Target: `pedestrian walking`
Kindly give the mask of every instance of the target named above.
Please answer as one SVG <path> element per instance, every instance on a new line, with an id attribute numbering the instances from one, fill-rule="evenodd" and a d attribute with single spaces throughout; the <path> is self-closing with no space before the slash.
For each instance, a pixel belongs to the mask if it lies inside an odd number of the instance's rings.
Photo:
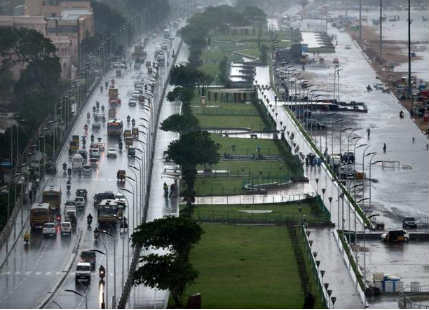
<path id="1" fill-rule="evenodd" d="M 370 128 L 367 128 L 367 138 L 369 141 L 370 137 Z"/>
<path id="2" fill-rule="evenodd" d="M 412 142 L 414 145 L 415 141 L 415 137 L 412 137 Z"/>
<path id="3" fill-rule="evenodd" d="M 426 150 L 429 151 L 429 144 L 426 144 Z"/>
<path id="4" fill-rule="evenodd" d="M 383 152 L 386 153 L 387 148 L 386 143 L 384 143 L 383 148 Z"/>

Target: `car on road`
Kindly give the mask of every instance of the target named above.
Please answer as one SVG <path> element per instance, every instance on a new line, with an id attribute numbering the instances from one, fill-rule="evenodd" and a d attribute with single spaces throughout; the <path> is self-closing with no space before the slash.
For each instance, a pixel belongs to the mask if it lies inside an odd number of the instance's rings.
<path id="1" fill-rule="evenodd" d="M 61 227 L 61 236 L 66 235 L 70 236 L 72 233 L 72 226 L 71 222 L 61 222 L 60 229 Z"/>
<path id="2" fill-rule="evenodd" d="M 51 236 L 55 237 L 56 235 L 56 224 L 51 222 L 49 222 L 44 224 L 42 229 L 42 233 L 44 237 L 51 237 Z"/>
<path id="3" fill-rule="evenodd" d="M 77 285 L 78 284 L 82 281 L 86 282 L 89 284 L 91 280 L 91 264 L 86 262 L 79 262 L 76 267 L 75 277 L 75 281 Z"/>
<path id="4" fill-rule="evenodd" d="M 101 129 L 101 124 L 99 123 L 93 123 L 92 126 L 92 130 L 97 130 Z"/>
<path id="5" fill-rule="evenodd" d="M 92 167 L 89 165 L 84 165 L 82 170 L 84 175 L 86 176 L 90 176 L 92 171 Z M 97 159 L 94 160 L 97 161 Z"/>
<path id="6" fill-rule="evenodd" d="M 137 105 L 137 100 L 134 98 L 133 98 L 129 100 L 128 104 L 129 106 L 134 107 Z"/>
<path id="7" fill-rule="evenodd" d="M 91 266 L 91 270 L 95 270 L 96 264 L 96 255 L 94 251 L 88 250 L 82 250 L 80 254 L 80 258 L 81 262 L 89 263 Z"/>
<path id="8" fill-rule="evenodd" d="M 107 152 L 107 157 L 110 158 L 117 158 L 117 149 L 115 148 L 109 148 Z"/>
<path id="9" fill-rule="evenodd" d="M 407 242 L 409 239 L 409 235 L 407 231 L 405 230 L 393 230 L 386 233 L 384 233 L 381 235 L 382 241 L 392 243 L 403 242 Z"/>
<path id="10" fill-rule="evenodd" d="M 413 217 L 405 217 L 402 222 L 403 225 L 402 225 L 404 229 L 408 228 L 412 229 L 416 229 L 417 227 L 417 223 L 415 218 Z"/>
<path id="11" fill-rule="evenodd" d="M 84 197 L 85 200 L 87 200 L 87 193 L 88 193 L 86 189 L 77 189 L 75 195 L 76 193 L 76 197 Z"/>
<path id="12" fill-rule="evenodd" d="M 75 201 L 76 207 L 79 208 L 84 208 L 86 204 L 86 200 L 85 198 L 80 196 L 76 196 Z"/>
<path id="13" fill-rule="evenodd" d="M 90 151 L 90 157 L 93 158 L 100 158 L 100 153 L 99 148 L 91 148 Z"/>

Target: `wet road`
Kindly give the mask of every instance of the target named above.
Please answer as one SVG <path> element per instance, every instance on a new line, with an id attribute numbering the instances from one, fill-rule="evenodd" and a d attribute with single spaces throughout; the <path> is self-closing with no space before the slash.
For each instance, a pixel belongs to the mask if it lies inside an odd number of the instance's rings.
<path id="1" fill-rule="evenodd" d="M 0 269 L 0 289 L 3 293 L 0 299 L 0 307 L 5 308 L 36 308 L 62 278 L 75 254 L 79 253 L 83 249 L 98 249 L 107 255 L 97 254 L 97 269 L 100 264 L 107 265 L 106 256 L 109 265 L 107 286 L 108 284 L 109 307 L 115 290 L 113 286 L 114 279 L 113 274 L 114 267 L 113 248 L 116 243 L 116 295 L 120 297 L 122 280 L 126 278 L 129 260 L 131 254 L 127 233 L 121 235 L 118 230 L 112 232 L 112 237 L 106 235 L 95 244 L 92 232 L 86 229 L 86 214 L 92 213 L 96 222 L 96 213 L 93 207 L 93 194 L 111 189 L 115 193 L 119 191 L 116 181 L 116 170 L 126 169 L 129 176 L 139 179 L 139 171 L 134 177 L 131 169 L 126 167 L 133 162 L 127 158 L 126 150 L 118 153 L 117 159 L 107 159 L 106 154 L 108 147 L 118 148 L 118 140 L 108 138 L 105 124 L 97 131 L 91 131 L 93 119 L 88 124 L 90 129 L 88 135 L 94 134 L 95 138 L 101 138 L 105 146 L 106 151 L 102 152 L 97 166 L 88 177 L 72 173 L 72 186 L 70 195 L 65 194 L 66 182 L 66 177 L 62 175 L 62 162 L 70 164 L 68 154 L 68 144 L 64 147 L 57 161 L 57 168 L 60 173 L 55 177 L 47 180 L 46 185 L 60 185 L 63 191 L 62 200 L 74 199 L 74 193 L 77 188 L 84 188 L 88 190 L 88 202 L 85 210 L 78 215 L 78 231 L 83 231 L 80 239 L 77 232 L 70 237 L 61 237 L 58 231 L 56 238 L 44 239 L 39 233 L 33 233 L 30 247 L 25 248 L 20 238 L 6 265 Z M 131 126 L 126 121 L 126 116 L 130 115 L 136 119 L 137 125 L 142 124 L 140 138 L 145 144 L 134 142 L 135 146 L 141 148 L 145 153 L 140 154 L 142 161 L 141 165 L 137 159 L 134 165 L 143 169 L 147 166 L 145 162 L 148 142 L 147 122 L 141 121 L 140 117 L 150 120 L 152 116 L 150 110 L 141 105 L 134 107 L 128 106 L 128 100 L 134 87 L 134 81 L 139 76 L 138 72 L 123 70 L 123 78 L 115 78 L 115 83 L 118 87 L 122 104 L 116 108 L 117 118 L 124 120 L 124 130 Z M 93 273 L 91 283 L 88 287 L 84 286 L 74 286 L 74 264 L 54 297 L 46 307 L 58 308 L 57 304 L 67 308 L 82 308 L 84 304 L 82 297 L 69 293 L 65 293 L 63 289 L 75 289 L 88 295 L 88 306 L 92 308 L 99 308 L 99 296 L 98 273 Z M 87 112 L 91 112 L 97 100 L 108 109 L 108 99 L 106 91 L 101 92 L 96 88 L 72 130 L 71 135 L 84 135 L 84 126 L 87 122 L 86 117 Z M 140 224 L 141 212 L 139 200 L 132 204 L 133 198 L 130 194 L 128 198 L 130 204 L 125 213 L 129 221 L 131 233 L 134 226 Z M 163 39 L 160 35 L 148 42 L 147 50 L 149 59 L 153 60 L 154 51 L 158 48 Z M 127 179 L 126 188 L 135 192 L 140 187 L 140 183 L 136 186 L 132 181 Z M 161 89 L 159 82 L 154 92 L 154 102 L 158 100 Z M 166 76 L 166 68 L 160 70 L 160 75 L 162 82 Z M 109 72 L 102 82 L 114 78 L 113 72 Z M 144 73 L 140 77 L 145 77 L 147 69 L 143 66 Z M 89 136 L 85 147 L 89 147 L 90 141 Z M 158 105 L 154 104 L 153 111 L 157 109 Z M 79 249 L 72 249 L 79 244 Z M 173 43 L 177 46 L 179 39 Z"/>
<path id="2" fill-rule="evenodd" d="M 329 31 L 337 36 L 338 44 L 335 55 L 324 55 L 326 63 L 332 64 L 333 58 L 338 57 L 342 70 L 340 74 L 340 99 L 347 101 L 361 101 L 366 103 L 368 107 L 368 113 L 338 113 L 337 116 L 327 117 L 322 115 L 321 119 L 328 122 L 341 118 L 344 119 L 343 128 L 347 127 L 358 128 L 354 132 L 354 136 L 361 138 L 357 144 L 369 144 L 366 153 L 378 152 L 373 161 L 396 161 L 400 163 L 401 168 L 383 168 L 381 164 L 373 165 L 371 171 L 371 177 L 379 182 L 372 182 L 371 203 L 370 212 L 382 214 L 379 219 L 387 224 L 387 228 L 397 226 L 403 216 L 414 216 L 418 217 L 427 216 L 428 212 L 429 190 L 429 153 L 426 149 L 427 139 L 419 130 L 406 112 L 404 120 L 399 118 L 399 112 L 404 110 L 393 95 L 377 91 L 367 92 L 365 88 L 368 84 L 372 85 L 379 82 L 376 78 L 375 73 L 367 62 L 360 49 L 354 44 L 346 33 L 342 33 L 331 27 Z M 328 69 L 308 69 L 309 80 L 316 88 L 323 89 L 327 81 L 333 81 L 333 66 Z M 362 159 L 364 147 L 356 149 L 357 168 L 361 171 Z M 339 153 L 339 136 L 337 127 L 334 134 L 334 153 Z M 330 154 L 331 150 L 332 131 L 328 130 L 327 146 Z M 348 145 L 347 136 L 351 131 L 342 135 L 343 152 Z M 321 143 L 324 149 L 325 141 L 325 132 L 321 136 L 315 133 L 315 141 L 321 139 Z M 366 157 L 365 174 L 369 176 L 369 158 Z M 387 144 L 387 153 L 382 152 L 383 143 Z M 369 186 L 366 186 L 365 197 L 369 197 Z M 366 129 L 371 129 L 370 139 L 367 138 Z M 346 49 L 345 45 L 350 45 L 352 49 Z M 349 145 L 352 149 L 352 143 L 349 139 Z"/>
<path id="3" fill-rule="evenodd" d="M 163 185 L 164 181 L 169 186 L 174 183 L 178 174 L 172 172 L 174 164 L 165 162 L 163 158 L 163 154 L 167 149 L 170 142 L 178 138 L 177 133 L 169 132 L 158 130 L 156 138 L 151 184 L 147 221 L 153 221 L 154 219 L 161 218 L 165 216 L 179 216 L 178 203 L 178 199 L 164 198 Z M 133 288 L 130 295 L 129 304 L 129 308 L 167 308 L 169 293 L 168 291 L 154 289 L 140 285 Z M 181 106 L 179 102 L 170 102 L 164 99 L 160 114 L 159 123 L 171 115 L 180 112 Z M 183 63 L 187 61 L 189 53 L 187 46 L 184 43 L 177 58 L 176 63 Z M 168 85 L 167 92 L 171 91 L 174 87 Z M 162 253 L 164 250 L 156 250 L 157 253 Z"/>

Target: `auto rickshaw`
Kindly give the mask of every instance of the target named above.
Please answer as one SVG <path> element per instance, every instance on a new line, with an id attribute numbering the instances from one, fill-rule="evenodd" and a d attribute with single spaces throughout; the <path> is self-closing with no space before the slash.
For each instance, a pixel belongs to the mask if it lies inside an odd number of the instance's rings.
<path id="1" fill-rule="evenodd" d="M 132 135 L 134 139 L 138 139 L 139 137 L 139 131 L 137 127 L 133 127 L 132 130 Z"/>
<path id="2" fill-rule="evenodd" d="M 118 170 L 117 173 L 117 178 L 118 182 L 123 183 L 125 183 L 126 175 L 126 171 L 124 170 Z"/>

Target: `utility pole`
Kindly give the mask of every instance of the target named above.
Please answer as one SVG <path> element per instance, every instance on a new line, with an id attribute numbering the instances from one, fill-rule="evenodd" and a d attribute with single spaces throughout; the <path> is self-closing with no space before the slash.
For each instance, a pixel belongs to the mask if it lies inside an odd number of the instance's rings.
<path id="1" fill-rule="evenodd" d="M 413 108 L 414 101 L 413 103 L 413 100 L 412 88 L 411 73 L 411 18 L 410 14 L 411 8 L 411 0 L 408 0 L 408 95 L 410 100 L 411 98 L 411 113 L 412 117 L 414 113 Z"/>
<path id="2" fill-rule="evenodd" d="M 360 0 L 359 7 L 359 39 L 361 45 L 362 42 L 362 0 Z"/>
<path id="3" fill-rule="evenodd" d="M 379 38 L 379 44 L 380 44 L 379 48 L 380 58 L 380 63 L 382 60 L 382 22 L 383 24 L 382 20 L 383 16 L 382 15 L 383 8 L 382 10 L 383 4 L 383 0 L 380 0 L 380 12 L 379 25 L 380 29 Z"/>

